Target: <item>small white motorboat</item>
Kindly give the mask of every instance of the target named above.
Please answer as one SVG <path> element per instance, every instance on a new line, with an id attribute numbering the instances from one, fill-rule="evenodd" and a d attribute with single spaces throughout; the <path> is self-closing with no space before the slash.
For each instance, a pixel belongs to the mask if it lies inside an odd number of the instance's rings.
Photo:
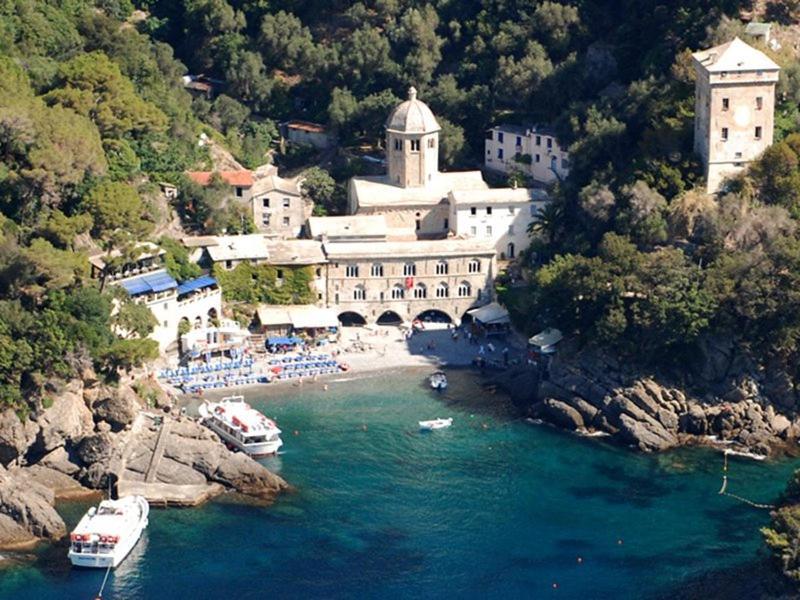
<path id="1" fill-rule="evenodd" d="M 434 430 L 447 428 L 452 425 L 453 419 L 449 418 L 444 419 L 442 418 L 438 418 L 433 420 L 421 421 L 419 423 L 420 429 L 424 431 L 430 431 Z"/>
<path id="2" fill-rule="evenodd" d="M 139 540 L 148 523 L 149 505 L 143 496 L 128 496 L 117 500 L 104 500 L 96 507 L 91 507 L 78 524 L 70 536 L 70 546 L 68 557 L 73 565 L 81 567 L 108 568 L 115 568 L 125 559 Z"/>
<path id="3" fill-rule="evenodd" d="M 448 384 L 446 376 L 444 372 L 440 371 L 436 371 L 429 377 L 429 381 L 431 388 L 438 390 L 442 390 L 446 389 Z"/>

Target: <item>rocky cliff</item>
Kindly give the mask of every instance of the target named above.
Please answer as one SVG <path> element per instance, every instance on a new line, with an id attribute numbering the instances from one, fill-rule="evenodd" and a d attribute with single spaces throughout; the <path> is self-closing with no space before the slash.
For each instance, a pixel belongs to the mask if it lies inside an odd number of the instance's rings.
<path id="1" fill-rule="evenodd" d="M 665 378 L 643 373 L 641 369 L 621 363 L 597 350 L 571 352 L 567 349 L 554 358 L 538 387 L 538 392 L 532 400 L 531 414 L 555 425 L 570 430 L 608 433 L 621 442 L 644 451 L 662 450 L 688 443 L 720 441 L 750 452 L 768 455 L 777 447 L 800 436 L 800 418 L 787 405 L 786 393 L 775 399 L 775 380 L 761 381 L 740 372 L 736 375 L 731 369 L 731 361 L 720 360 L 704 369 L 717 369 L 716 373 L 702 373 L 694 378 L 692 386 L 674 383 Z M 703 390 L 702 396 L 688 388 Z"/>
<path id="2" fill-rule="evenodd" d="M 231 452 L 209 431 L 190 419 L 167 416 L 171 399 L 151 380 L 111 387 L 99 383 L 90 371 L 83 378 L 51 391 L 46 409 L 22 419 L 11 410 L 0 413 L 0 548 L 17 548 L 29 545 L 40 539 L 60 539 L 65 533 L 64 523 L 54 508 L 56 499 L 96 495 L 123 480 L 144 480 L 149 465 L 154 462 L 153 481 L 166 486 L 181 486 L 190 482 L 199 491 L 191 501 L 176 504 L 195 504 L 227 489 L 269 500 L 288 487 L 285 482 L 249 457 Z M 160 461 L 150 461 L 157 431 L 146 424 L 167 419 L 171 426 Z M 144 418 L 145 413 L 164 416 Z M 141 420 L 145 426 L 134 426 Z"/>

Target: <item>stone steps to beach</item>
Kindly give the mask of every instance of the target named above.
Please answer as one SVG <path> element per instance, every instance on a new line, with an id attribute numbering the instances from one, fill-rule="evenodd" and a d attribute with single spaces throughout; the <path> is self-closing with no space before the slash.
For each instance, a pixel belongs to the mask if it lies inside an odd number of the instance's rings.
<path id="1" fill-rule="evenodd" d="M 145 483 L 151 483 L 155 480 L 159 464 L 164 453 L 164 450 L 169 433 L 170 425 L 170 420 L 164 419 L 161 424 L 158 437 L 156 443 L 145 478 Z"/>

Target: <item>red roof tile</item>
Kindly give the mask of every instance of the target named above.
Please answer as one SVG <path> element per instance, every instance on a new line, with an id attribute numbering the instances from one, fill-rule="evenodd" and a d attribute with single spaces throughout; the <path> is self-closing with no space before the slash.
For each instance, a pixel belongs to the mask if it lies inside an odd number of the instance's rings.
<path id="1" fill-rule="evenodd" d="M 232 186 L 241 187 L 249 187 L 253 185 L 254 181 L 252 172 L 248 170 L 241 170 L 237 171 L 221 171 L 217 172 L 205 171 L 191 171 L 186 173 L 188 177 L 197 183 L 204 186 L 208 185 L 214 172 L 219 174 L 225 182 Z"/>

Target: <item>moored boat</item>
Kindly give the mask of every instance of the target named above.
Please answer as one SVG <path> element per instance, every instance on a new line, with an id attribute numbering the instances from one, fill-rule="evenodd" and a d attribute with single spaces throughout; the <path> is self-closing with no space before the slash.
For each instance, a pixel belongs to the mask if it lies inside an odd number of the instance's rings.
<path id="1" fill-rule="evenodd" d="M 206 401 L 199 408 L 203 424 L 219 435 L 222 440 L 231 446 L 253 457 L 275 454 L 283 444 L 280 437 L 281 431 L 274 422 L 245 402 L 242 396 L 225 397 L 220 402 Z"/>
<path id="2" fill-rule="evenodd" d="M 421 421 L 420 420 L 419 425 L 421 430 L 428 431 L 450 427 L 452 425 L 453 419 L 451 418 L 438 418 L 433 420 Z"/>
<path id="3" fill-rule="evenodd" d="M 74 566 L 96 568 L 115 568 L 123 561 L 136 544 L 148 523 L 149 505 L 143 496 L 128 496 L 117 500 L 104 500 L 96 507 L 92 507 L 82 518 L 70 536 L 70 549 L 67 556 Z"/>
<path id="4" fill-rule="evenodd" d="M 446 389 L 448 384 L 446 374 L 441 371 L 437 371 L 429 376 L 429 381 L 431 388 L 438 390 L 442 390 Z"/>

